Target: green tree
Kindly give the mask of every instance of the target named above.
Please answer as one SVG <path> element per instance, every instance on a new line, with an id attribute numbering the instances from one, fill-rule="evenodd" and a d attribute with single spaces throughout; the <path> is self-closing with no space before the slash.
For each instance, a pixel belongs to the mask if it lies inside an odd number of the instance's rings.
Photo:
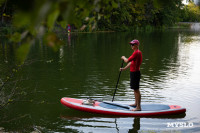
<path id="1" fill-rule="evenodd" d="M 194 4 L 194 2 L 189 2 L 189 4 L 184 6 L 185 7 L 181 10 L 183 11 L 182 14 L 183 21 L 192 22 L 197 22 L 195 21 L 200 22 L 200 7 L 199 6 Z"/>

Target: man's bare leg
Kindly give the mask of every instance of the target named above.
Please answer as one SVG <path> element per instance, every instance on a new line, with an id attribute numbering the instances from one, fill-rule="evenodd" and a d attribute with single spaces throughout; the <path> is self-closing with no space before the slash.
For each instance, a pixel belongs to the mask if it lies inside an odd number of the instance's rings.
<path id="1" fill-rule="evenodd" d="M 136 107 L 137 105 L 137 103 L 136 94 L 134 90 L 135 102 L 136 103 L 129 105 L 132 106 Z"/>
<path id="2" fill-rule="evenodd" d="M 136 108 L 131 111 L 141 111 L 141 97 L 140 90 L 138 89 L 136 90 L 134 90 L 135 100 L 136 104 Z"/>

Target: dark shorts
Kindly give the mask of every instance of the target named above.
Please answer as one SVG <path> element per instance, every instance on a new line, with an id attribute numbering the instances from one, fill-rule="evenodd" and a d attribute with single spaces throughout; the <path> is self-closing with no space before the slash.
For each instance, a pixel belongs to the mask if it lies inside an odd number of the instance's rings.
<path id="1" fill-rule="evenodd" d="M 130 72 L 130 85 L 131 89 L 138 90 L 139 88 L 139 86 L 141 75 L 140 71 L 135 71 L 137 72 Z"/>

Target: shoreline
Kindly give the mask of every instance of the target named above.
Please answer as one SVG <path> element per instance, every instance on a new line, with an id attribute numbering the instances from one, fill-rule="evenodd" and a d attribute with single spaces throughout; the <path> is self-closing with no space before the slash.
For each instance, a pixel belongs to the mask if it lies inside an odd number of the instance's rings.
<path id="1" fill-rule="evenodd" d="M 200 30 L 200 22 L 179 22 L 171 26 L 167 26 L 155 27 L 147 25 L 148 26 L 142 27 L 138 27 L 132 28 L 134 27 L 128 27 L 124 30 L 123 31 L 119 30 L 115 29 L 117 30 L 101 30 L 87 31 L 73 30 L 70 32 L 66 31 L 66 29 L 60 27 L 56 27 L 56 25 L 52 31 L 57 33 L 60 32 L 64 32 L 64 34 L 68 34 L 83 33 L 105 33 L 122 32 L 141 32 L 145 31 L 145 32 L 158 30 L 171 29 L 191 29 Z M 11 25 L 7 26 L 4 26 L 0 27 L 0 36 L 6 36 L 14 34 L 16 31 L 16 29 Z M 125 30 L 128 29 L 130 30 Z"/>

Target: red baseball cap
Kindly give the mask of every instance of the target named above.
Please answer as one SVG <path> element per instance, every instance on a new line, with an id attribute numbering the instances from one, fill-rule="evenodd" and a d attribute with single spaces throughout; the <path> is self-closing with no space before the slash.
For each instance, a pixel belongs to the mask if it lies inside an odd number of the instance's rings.
<path id="1" fill-rule="evenodd" d="M 133 40 L 130 42 L 128 43 L 132 45 L 135 44 L 139 46 L 139 41 L 137 40 Z"/>

